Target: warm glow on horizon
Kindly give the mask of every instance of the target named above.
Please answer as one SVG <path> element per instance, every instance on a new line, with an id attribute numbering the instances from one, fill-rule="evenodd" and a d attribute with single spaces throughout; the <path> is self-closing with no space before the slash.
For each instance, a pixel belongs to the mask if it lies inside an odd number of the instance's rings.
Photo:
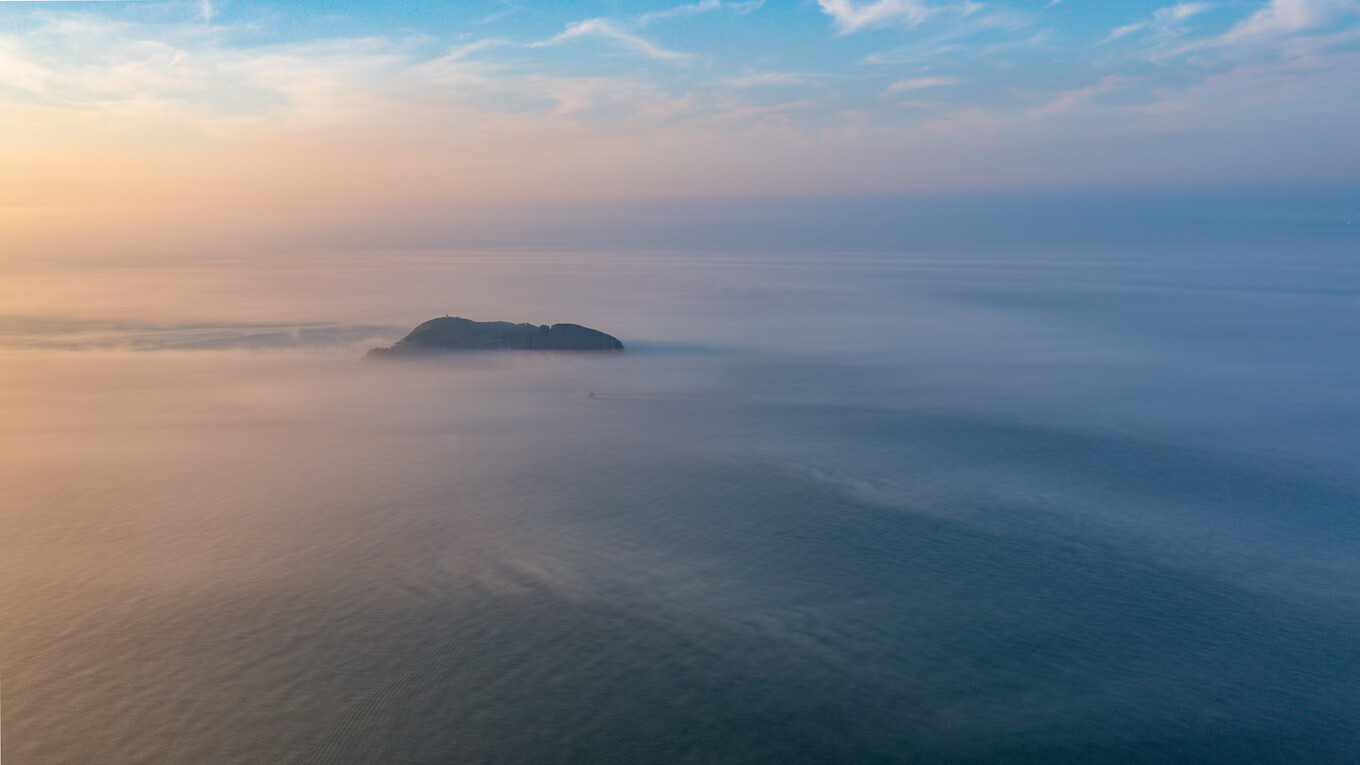
<path id="1" fill-rule="evenodd" d="M 1257 10 L 1188 5 L 1175 14 L 1121 3 L 1119 12 L 1044 2 L 969 7 L 907 3 L 709 3 L 640 9 L 631 17 L 566 16 L 563 9 L 507 9 L 499 3 L 395 14 L 362 27 L 299 2 L 266 13 L 251 5 L 0 3 L 9 31 L 0 34 L 0 210 L 7 234 L 0 255 L 12 259 L 86 240 L 220 228 L 310 226 L 361 219 L 375 226 L 438 220 L 459 205 L 509 206 L 554 201 L 727 198 L 806 194 L 1340 182 L 1360 174 L 1351 130 L 1360 117 L 1357 8 L 1351 2 L 1293 1 L 1287 13 L 1279 1 Z M 1059 63 L 1074 56 L 1085 63 L 1076 71 Z M 715 43 L 718 32 L 740 44 Z"/>

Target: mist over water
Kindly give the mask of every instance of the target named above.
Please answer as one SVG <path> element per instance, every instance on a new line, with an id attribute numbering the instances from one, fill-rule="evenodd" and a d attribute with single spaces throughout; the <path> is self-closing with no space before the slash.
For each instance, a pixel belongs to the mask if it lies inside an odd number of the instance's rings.
<path id="1" fill-rule="evenodd" d="M 843 220 L 847 248 L 816 241 L 790 252 L 713 245 L 632 251 L 629 238 L 507 251 L 356 251 L 87 272 L 79 284 L 30 269 L 14 278 L 53 291 L 0 322 L 0 628 L 4 754 L 12 763 L 507 762 L 1350 762 L 1360 747 L 1360 469 L 1352 456 L 1360 421 L 1360 306 L 1354 234 L 1305 216 L 1236 236 L 1230 228 L 1122 228 L 1079 236 L 1050 222 L 1012 239 L 941 234 L 889 248 Z M 508 353 L 364 364 L 362 352 L 444 312 L 480 320 L 583 323 L 618 336 L 631 350 L 619 355 Z"/>

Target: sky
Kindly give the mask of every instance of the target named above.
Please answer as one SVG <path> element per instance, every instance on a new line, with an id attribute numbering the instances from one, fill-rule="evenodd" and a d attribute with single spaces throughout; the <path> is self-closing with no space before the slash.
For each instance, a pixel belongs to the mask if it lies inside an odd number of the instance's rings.
<path id="1" fill-rule="evenodd" d="M 0 227 L 8 231 L 0 256 L 117 235 L 364 221 L 398 227 L 464 210 L 558 202 L 743 199 L 792 195 L 1219 188 L 1352 184 L 1360 172 L 1360 0 L 1281 0 L 1178 3 L 1060 0 L 697 0 L 693 2 L 401 2 L 0 0 Z"/>

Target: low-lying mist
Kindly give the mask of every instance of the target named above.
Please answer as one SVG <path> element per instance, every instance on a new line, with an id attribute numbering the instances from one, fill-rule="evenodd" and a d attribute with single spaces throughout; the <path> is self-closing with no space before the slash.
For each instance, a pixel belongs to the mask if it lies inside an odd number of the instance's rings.
<path id="1" fill-rule="evenodd" d="M 1350 453 L 1360 421 L 1359 306 L 1350 263 L 1332 237 L 1230 251 L 1180 236 L 1160 250 L 1136 238 L 1099 247 L 1006 245 L 820 251 L 776 258 L 767 252 L 373 251 L 171 263 L 16 268 L 0 290 L 0 662 L 5 694 L 5 754 L 16 762 L 397 762 L 612 761 L 1345 762 L 1357 735 L 1360 479 Z M 364 352 L 444 313 L 480 320 L 582 323 L 619 337 L 626 353 L 492 352 L 364 362 Z"/>

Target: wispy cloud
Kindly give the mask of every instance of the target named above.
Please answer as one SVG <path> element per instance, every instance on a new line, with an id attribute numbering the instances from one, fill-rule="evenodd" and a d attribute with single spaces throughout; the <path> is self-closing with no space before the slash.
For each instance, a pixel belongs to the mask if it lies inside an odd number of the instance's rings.
<path id="1" fill-rule="evenodd" d="M 41 9 L 19 30 L 0 30 L 0 179 L 32 173 L 39 181 L 0 183 L 0 192 L 30 208 L 49 197 L 127 206 L 141 194 L 170 209 L 202 191 L 204 209 L 220 200 L 256 216 L 288 212 L 264 199 L 286 199 L 321 216 L 365 210 L 380 196 L 395 209 L 433 209 L 452 199 L 674 193 L 737 193 L 942 183 L 989 185 L 1001 177 L 1042 183 L 1083 173 L 1116 184 L 1174 144 L 1215 150 L 1227 134 L 1241 151 L 1199 166 L 1208 182 L 1232 177 L 1299 134 L 1297 153 L 1312 163 L 1296 177 L 1356 170 L 1356 158 L 1345 139 L 1360 117 L 1360 29 L 1349 20 L 1359 0 L 1277 0 L 1255 4 L 1183 2 L 1132 19 L 1138 37 L 1089 57 L 1089 26 L 1063 28 L 1077 3 L 1035 26 L 983 25 L 996 10 L 948 0 L 834 0 L 780 5 L 780 26 L 729 23 L 731 38 L 712 43 L 660 22 L 742 12 L 750 4 L 708 0 L 678 0 L 646 29 L 642 18 L 558 18 L 550 27 L 503 25 L 481 40 L 466 28 L 451 36 L 358 28 L 347 37 L 299 39 L 274 18 L 238 28 L 216 16 L 205 25 L 200 0 L 178 0 L 170 14 Z M 1033 173 L 978 158 L 1023 156 Z M 1168 56 L 1167 50 L 1197 43 L 1196 56 Z M 1156 171 L 1175 178 L 1185 169 L 1167 161 Z M 0 205 L 0 231 L 19 219 Z M 1084 146 L 1086 162 L 1071 161 L 1071 145 Z M 682 71 L 649 62 L 696 62 Z M 1058 59 L 1084 62 L 1055 72 Z M 1148 54 L 1160 55 L 1165 65 L 1148 67 Z"/>
<path id="2" fill-rule="evenodd" d="M 839 30 L 848 34 L 868 28 L 893 24 L 909 26 L 919 25 L 932 16 L 940 12 L 940 8 L 921 0 L 873 0 L 869 2 L 857 2 L 853 0 L 816 0 L 822 11 L 831 17 Z"/>
<path id="3" fill-rule="evenodd" d="M 1156 10 L 1150 18 L 1118 27 L 1098 44 L 1105 44 L 1141 32 L 1153 32 L 1164 35 L 1178 33 L 1186 20 L 1210 10 L 1214 7 L 1212 3 L 1200 2 L 1174 4 Z"/>
<path id="4" fill-rule="evenodd" d="M 759 72 L 748 74 L 731 76 L 722 78 L 719 82 L 725 87 L 739 89 L 786 86 L 791 87 L 824 86 L 829 78 L 825 75 L 818 75 L 800 72 Z"/>
<path id="5" fill-rule="evenodd" d="M 636 18 L 638 25 L 645 26 L 653 22 L 696 15 L 714 11 L 725 10 L 740 14 L 751 12 L 758 9 L 764 5 L 765 0 L 747 0 L 736 2 L 720 0 L 701 0 L 699 2 L 676 6 L 668 9 L 646 13 Z"/>
<path id="6" fill-rule="evenodd" d="M 1061 114 L 1088 103 L 1102 95 L 1112 92 L 1143 80 L 1119 75 L 1107 75 L 1095 84 L 1080 88 L 1062 92 L 1028 113 L 1031 118 L 1046 118 Z"/>
<path id="7" fill-rule="evenodd" d="M 551 38 L 529 45 L 537 48 L 553 46 L 577 40 L 589 38 L 601 38 L 616 42 L 631 50 L 653 59 L 670 60 L 683 60 L 691 57 L 687 54 L 667 49 L 656 45 L 642 37 L 622 29 L 608 19 L 595 18 L 571 24 L 562 32 Z"/>
<path id="8" fill-rule="evenodd" d="M 1356 22 L 1360 17 L 1360 0 L 1271 0 L 1265 6 L 1259 8 L 1219 35 L 1190 40 L 1164 54 L 1171 57 L 1193 54 L 1210 54 L 1221 62 L 1265 52 L 1275 55 L 1286 51 L 1293 41 L 1339 34 L 1343 36 L 1357 32 Z"/>
<path id="9" fill-rule="evenodd" d="M 1105 44 L 1128 36 L 1148 28 L 1148 22 L 1144 21 L 1140 21 L 1120 26 L 1111 31 L 1107 37 L 1097 44 Z"/>
<path id="10" fill-rule="evenodd" d="M 1353 14 L 1360 10 L 1360 4 L 1354 0 L 1272 0 L 1266 7 L 1262 8 L 1232 28 L 1217 41 L 1222 44 L 1232 44 L 1273 39 L 1322 27 L 1345 15 Z"/>
<path id="11" fill-rule="evenodd" d="M 922 77 L 902 79 L 892 83 L 883 91 L 882 96 L 888 96 L 898 93 L 957 84 L 958 78 L 935 76 L 933 77 Z"/>

